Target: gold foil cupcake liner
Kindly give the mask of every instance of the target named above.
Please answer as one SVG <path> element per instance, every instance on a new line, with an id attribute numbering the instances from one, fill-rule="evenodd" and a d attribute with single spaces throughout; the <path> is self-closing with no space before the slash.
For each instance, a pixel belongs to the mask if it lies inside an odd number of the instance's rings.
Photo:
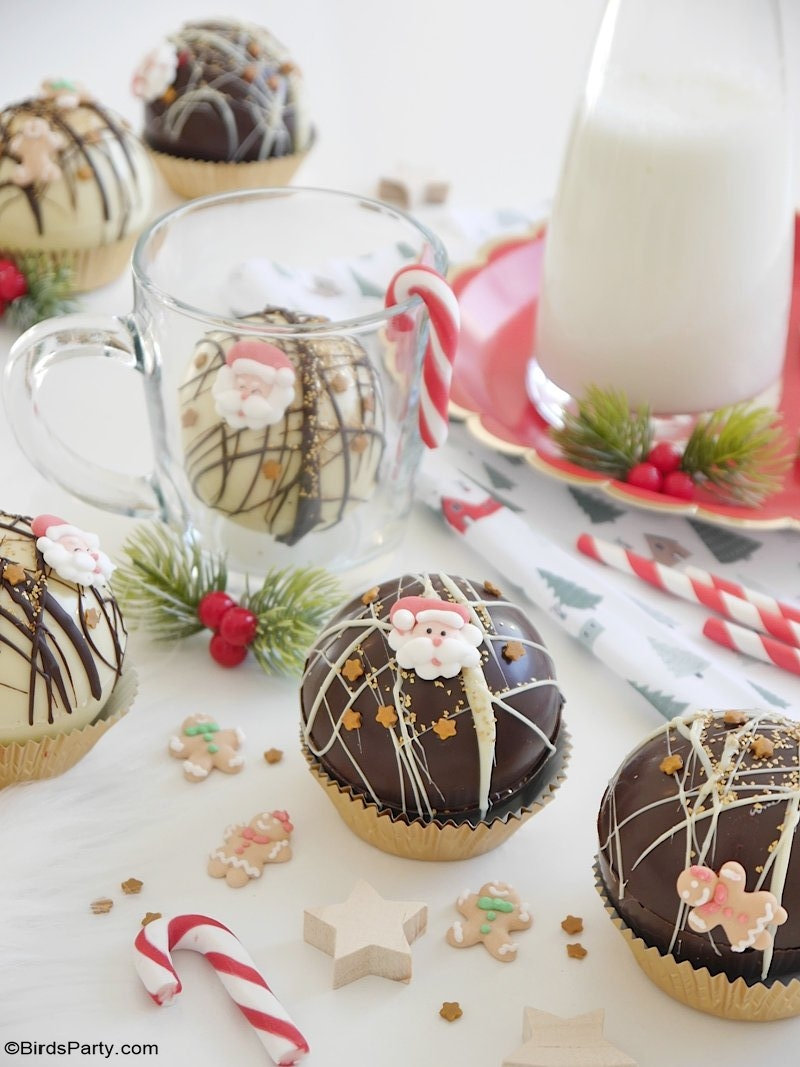
<path id="1" fill-rule="evenodd" d="M 106 704 L 96 719 L 88 725 L 59 734 L 21 743 L 0 744 L 0 788 L 23 781 L 40 780 L 55 777 L 65 772 L 82 759 L 105 733 L 126 714 L 135 697 L 138 685 L 136 670 L 131 666 L 126 666 Z"/>
<path id="2" fill-rule="evenodd" d="M 621 933 L 636 962 L 651 981 L 671 997 L 694 1009 L 726 1019 L 763 1022 L 782 1019 L 800 1014 L 800 980 L 793 978 L 788 980 L 776 979 L 769 983 L 764 982 L 749 986 L 741 976 L 733 980 L 722 974 L 711 974 L 706 967 L 696 968 L 688 961 L 678 961 L 674 956 L 661 952 L 636 935 L 619 914 L 609 898 L 596 861 L 594 867 L 596 888 L 612 921 Z"/>
<path id="3" fill-rule="evenodd" d="M 435 862 L 465 860 L 489 852 L 504 842 L 528 820 L 550 802 L 566 777 L 566 768 L 571 752 L 571 741 L 568 732 L 562 727 L 557 744 L 552 776 L 543 784 L 538 781 L 532 796 L 523 794 L 523 803 L 516 809 L 491 820 L 473 825 L 467 822 L 409 820 L 378 806 L 352 789 L 337 782 L 324 771 L 305 745 L 301 746 L 313 777 L 321 786 L 345 823 L 360 838 L 382 851 L 405 858 Z"/>
<path id="4" fill-rule="evenodd" d="M 12 259 L 26 255 L 33 255 L 45 261 L 54 268 L 61 266 L 68 267 L 71 273 L 70 287 L 76 292 L 82 292 L 98 288 L 111 282 L 121 275 L 129 265 L 134 247 L 139 235 L 138 232 L 118 241 L 86 249 L 66 249 L 46 250 L 3 246 L 2 252 L 9 255 Z"/>
<path id="5" fill-rule="evenodd" d="M 302 152 L 260 161 L 234 163 L 224 162 L 213 162 L 176 157 L 149 149 L 151 157 L 172 190 L 187 199 L 242 189 L 285 186 L 289 184 L 308 153 Z"/>

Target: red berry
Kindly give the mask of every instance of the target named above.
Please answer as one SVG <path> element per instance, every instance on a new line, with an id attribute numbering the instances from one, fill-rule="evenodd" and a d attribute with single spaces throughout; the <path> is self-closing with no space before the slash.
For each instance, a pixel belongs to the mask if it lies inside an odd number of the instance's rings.
<path id="1" fill-rule="evenodd" d="M 664 476 L 679 469 L 683 456 L 682 452 L 674 443 L 663 441 L 658 443 L 651 449 L 646 458 L 647 462 L 654 465 Z"/>
<path id="2" fill-rule="evenodd" d="M 214 630 L 218 629 L 223 616 L 227 611 L 236 606 L 236 602 L 224 591 L 214 591 L 203 596 L 198 605 L 198 616 L 202 624 L 207 628 Z"/>
<path id="3" fill-rule="evenodd" d="M 663 478 L 662 474 L 652 463 L 646 462 L 640 462 L 630 469 L 625 480 L 630 484 L 642 489 L 649 490 L 653 492 L 660 492 L 662 488 Z"/>
<path id="4" fill-rule="evenodd" d="M 236 605 L 224 614 L 219 626 L 219 633 L 230 644 L 238 646 L 247 646 L 252 643 L 256 635 L 258 626 L 258 617 L 248 609 Z"/>
<path id="5" fill-rule="evenodd" d="M 668 495 L 682 499 L 689 500 L 694 499 L 695 485 L 691 477 L 688 473 L 681 471 L 674 471 L 667 474 L 663 483 L 663 492 Z"/>
<path id="6" fill-rule="evenodd" d="M 6 304 L 26 294 L 28 290 L 28 286 L 25 276 L 12 261 L 3 259 L 0 262 L 0 299 Z"/>
<path id="7" fill-rule="evenodd" d="M 209 650 L 212 657 L 217 663 L 226 668 L 230 668 L 240 665 L 247 655 L 247 650 L 245 646 L 231 644 L 220 635 L 215 633 L 210 639 Z"/>

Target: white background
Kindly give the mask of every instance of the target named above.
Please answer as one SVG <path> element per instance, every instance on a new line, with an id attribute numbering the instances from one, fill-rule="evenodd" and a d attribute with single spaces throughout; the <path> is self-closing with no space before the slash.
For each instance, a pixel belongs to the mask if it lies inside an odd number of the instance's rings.
<path id="1" fill-rule="evenodd" d="M 141 692 L 133 713 L 67 778 L 0 795 L 0 1037 L 4 1040 L 156 1041 L 161 1065 L 267 1062 L 262 1049 L 200 963 L 186 953 L 178 963 L 188 989 L 170 1011 L 157 1010 L 144 996 L 128 963 L 129 948 L 143 911 L 206 911 L 235 927 L 311 1041 L 314 1067 L 342 1067 L 346 1064 L 494 1067 L 519 1044 L 524 1004 L 568 1015 L 605 1006 L 607 1036 L 646 1067 L 666 1067 L 683 1058 L 728 1064 L 794 1062 L 800 1024 L 741 1025 L 700 1016 L 666 998 L 644 980 L 604 914 L 591 882 L 595 811 L 605 783 L 624 753 L 660 719 L 538 613 L 534 618 L 554 652 L 576 744 L 569 782 L 551 807 L 499 852 L 463 865 L 422 865 L 382 855 L 349 834 L 308 777 L 297 748 L 296 693 L 293 683 L 267 683 L 254 667 L 226 675 L 205 656 L 201 638 L 173 650 L 156 650 L 138 635 L 130 646 L 142 673 Z M 452 182 L 455 204 L 534 209 L 553 192 L 568 125 L 602 6 L 599 0 L 441 0 L 242 3 L 227 13 L 266 24 L 288 45 L 305 72 L 318 141 L 299 181 L 371 193 L 379 176 L 406 166 Z M 30 95 L 44 76 L 74 76 L 138 126 L 139 104 L 128 93 L 129 74 L 143 52 L 184 19 L 218 14 L 220 9 L 197 2 L 3 0 L 0 45 L 0 101 Z M 301 908 L 344 898 L 355 875 L 364 875 L 385 895 L 429 902 L 429 933 L 414 946 L 414 979 L 408 987 L 371 978 L 332 993 L 329 960 L 301 942 Z M 520 959 L 506 967 L 476 949 L 462 955 L 442 944 L 457 894 L 490 878 L 516 880 L 530 897 L 535 929 L 520 937 Z M 203 859 L 227 823 L 275 806 L 289 807 L 297 829 L 296 859 L 238 893 L 205 877 Z M 207 711 L 248 733 L 250 765 L 242 775 L 190 788 L 165 753 L 166 739 L 187 713 Z M 11 511 L 64 511 L 117 548 L 129 525 L 73 502 L 32 472 L 2 424 L 0 428 L 0 503 Z M 394 570 L 434 567 L 493 577 L 419 508 Z M 568 911 L 585 916 L 588 957 L 580 963 L 566 959 L 560 921 Z M 86 300 L 94 310 L 127 311 L 130 283 L 125 279 Z M 790 69 L 800 67 L 800 20 L 787 4 Z M 451 1027 L 436 1015 L 442 1000 L 460 1000 L 465 1017 Z M 88 914 L 88 900 L 113 895 L 117 905 L 108 917 Z M 123 898 L 118 883 L 133 874 L 146 882 L 139 898 Z M 285 762 L 267 769 L 258 754 L 271 745 L 286 750 Z M 56 1058 L 30 1056 L 20 1062 L 45 1065 Z M 100 1057 L 76 1057 L 62 1062 L 101 1063 Z M 162 188 L 160 206 L 175 202 Z"/>

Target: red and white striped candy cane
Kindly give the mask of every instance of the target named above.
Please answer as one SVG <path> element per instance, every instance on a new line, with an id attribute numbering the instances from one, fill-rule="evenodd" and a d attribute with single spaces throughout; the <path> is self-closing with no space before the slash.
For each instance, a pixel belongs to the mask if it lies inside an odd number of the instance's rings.
<path id="1" fill-rule="evenodd" d="M 168 1005 L 181 990 L 182 985 L 173 965 L 170 953 L 176 950 L 187 949 L 201 953 L 211 963 L 230 996 L 256 1031 L 262 1043 L 274 1062 L 280 1065 L 296 1064 L 308 1052 L 309 1046 L 271 990 L 237 937 L 224 925 L 207 916 L 188 914 L 168 919 L 162 918 L 149 923 L 140 930 L 135 940 L 135 966 L 141 980 L 152 999 L 160 1005 Z"/>
<path id="2" fill-rule="evenodd" d="M 653 586 L 688 601 L 700 604 L 744 626 L 773 636 L 791 646 L 800 647 L 800 625 L 780 615 L 760 609 L 755 605 L 709 585 L 692 580 L 686 574 L 613 544 L 583 534 L 578 538 L 577 546 L 581 552 L 620 571 L 633 575 Z"/>
<path id="3" fill-rule="evenodd" d="M 423 360 L 419 417 L 420 432 L 424 444 L 431 449 L 441 446 L 447 438 L 448 426 L 448 408 L 452 374 L 459 332 L 460 318 L 457 298 L 446 281 L 434 268 L 420 264 L 404 266 L 394 275 L 387 290 L 385 306 L 391 308 L 417 295 L 425 303 L 429 316 L 429 333 Z"/>
<path id="4" fill-rule="evenodd" d="M 781 668 L 795 674 L 800 674 L 800 651 L 768 636 L 756 633 L 746 628 L 715 618 L 708 618 L 703 627 L 703 634 L 712 641 L 727 648 Z"/>

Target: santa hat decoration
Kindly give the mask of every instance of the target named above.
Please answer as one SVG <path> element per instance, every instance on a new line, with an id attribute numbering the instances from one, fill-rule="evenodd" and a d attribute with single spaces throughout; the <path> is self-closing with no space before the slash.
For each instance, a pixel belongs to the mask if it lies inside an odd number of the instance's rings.
<path id="1" fill-rule="evenodd" d="M 416 623 L 442 623 L 459 630 L 469 622 L 469 611 L 465 606 L 435 598 L 416 596 L 409 596 L 400 599 L 392 606 L 389 616 L 392 626 L 400 632 L 410 631 Z"/>
<path id="2" fill-rule="evenodd" d="M 268 382 L 286 386 L 292 385 L 296 377 L 294 365 L 284 352 L 275 346 L 259 340 L 237 340 L 226 353 L 226 364 L 237 373 L 255 374 Z"/>
<path id="3" fill-rule="evenodd" d="M 57 516 L 49 514 L 42 514 L 34 518 L 31 523 L 31 530 L 36 538 L 46 537 L 53 541 L 58 541 L 67 536 L 78 536 L 92 549 L 97 548 L 100 540 L 96 534 L 88 532 L 68 523 L 63 519 Z"/>

